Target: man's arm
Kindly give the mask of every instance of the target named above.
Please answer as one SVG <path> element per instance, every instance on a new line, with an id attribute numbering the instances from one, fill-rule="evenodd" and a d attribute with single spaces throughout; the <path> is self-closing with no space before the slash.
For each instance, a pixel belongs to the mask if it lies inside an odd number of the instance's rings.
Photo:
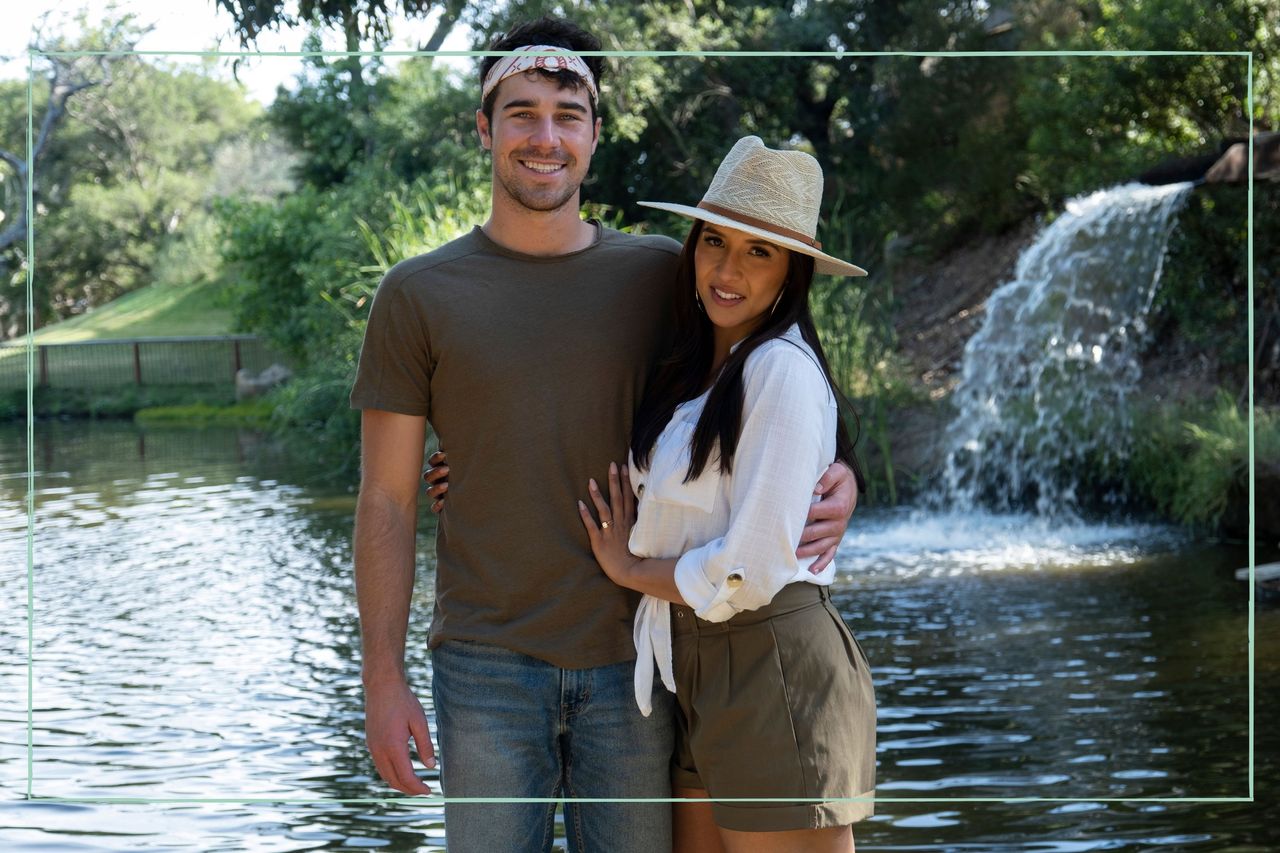
<path id="1" fill-rule="evenodd" d="M 392 787 L 407 794 L 430 794 L 432 790 L 415 775 L 407 743 L 412 737 L 419 757 L 428 768 L 436 766 L 425 714 L 407 682 L 404 667 L 404 651 L 415 572 L 417 500 L 425 437 L 425 418 L 375 410 L 362 411 L 362 479 L 356 511 L 354 546 L 356 587 L 361 626 L 367 745 L 380 776 Z"/>
<path id="2" fill-rule="evenodd" d="M 814 574 L 820 574 L 833 560 L 838 546 L 843 537 L 857 503 L 858 493 L 857 481 L 851 469 L 841 461 L 837 461 L 828 467 L 815 487 L 814 494 L 821 495 L 821 500 L 811 506 L 801 538 L 801 544 L 796 553 L 800 557 L 818 557 L 809 570 Z"/>

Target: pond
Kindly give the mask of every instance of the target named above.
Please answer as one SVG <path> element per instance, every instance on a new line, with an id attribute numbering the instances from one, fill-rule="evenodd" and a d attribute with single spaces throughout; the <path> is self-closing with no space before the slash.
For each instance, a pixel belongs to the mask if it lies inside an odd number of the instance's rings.
<path id="1" fill-rule="evenodd" d="M 354 491 L 306 458 L 247 430 L 140 430 L 131 424 L 70 422 L 39 425 L 34 450 L 37 475 L 33 626 L 27 623 L 25 431 L 0 427 L 0 593 L 6 606 L 0 629 L 0 850 L 443 850 L 443 812 L 439 801 L 392 802 L 363 751 L 357 622 L 350 561 Z M 1248 560 L 1243 545 L 1201 542 L 1173 529 L 1136 522 L 1052 525 L 1029 517 L 860 509 L 841 550 L 833 597 L 872 660 L 879 707 L 878 813 L 856 831 L 859 851 L 1271 850 L 1280 848 L 1280 830 L 1251 802 L 1172 802 L 1176 798 L 1236 798 L 1249 796 L 1248 590 L 1232 574 Z M 1260 802 L 1275 798 L 1280 738 L 1276 726 L 1280 612 L 1260 607 L 1256 623 L 1258 721 L 1254 769 Z M 420 530 L 420 575 L 409 641 L 409 671 L 427 704 L 430 662 L 424 648 L 431 591 L 433 518 L 424 518 Z M 34 642 L 31 788 L 38 801 L 27 802 L 28 627 Z"/>

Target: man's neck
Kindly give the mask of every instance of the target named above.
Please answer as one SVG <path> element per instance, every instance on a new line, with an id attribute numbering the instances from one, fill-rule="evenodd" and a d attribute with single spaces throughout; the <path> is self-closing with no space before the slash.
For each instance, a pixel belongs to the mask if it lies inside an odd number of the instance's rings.
<path id="1" fill-rule="evenodd" d="M 507 249 L 524 254 L 551 257 L 569 254 L 587 248 L 595 240 L 596 228 L 581 219 L 576 199 L 555 211 L 530 211 L 522 207 L 517 211 L 496 203 L 483 229 L 490 239 Z"/>

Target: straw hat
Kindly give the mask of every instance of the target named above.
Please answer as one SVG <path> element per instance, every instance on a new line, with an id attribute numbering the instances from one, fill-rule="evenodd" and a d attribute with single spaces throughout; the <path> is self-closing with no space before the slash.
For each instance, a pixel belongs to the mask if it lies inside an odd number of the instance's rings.
<path id="1" fill-rule="evenodd" d="M 823 183 L 822 169 L 813 157 L 801 151 L 768 149 L 757 136 L 747 136 L 737 142 L 722 162 L 702 200 L 696 207 L 662 202 L 638 202 L 642 206 L 673 212 L 691 218 L 743 231 L 793 251 L 815 257 L 817 273 L 844 276 L 866 276 L 866 270 L 822 252 L 816 234 Z"/>

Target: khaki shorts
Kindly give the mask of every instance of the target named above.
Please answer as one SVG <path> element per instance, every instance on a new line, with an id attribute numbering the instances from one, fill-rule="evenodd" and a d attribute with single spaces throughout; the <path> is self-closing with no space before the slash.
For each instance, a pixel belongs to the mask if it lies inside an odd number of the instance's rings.
<path id="1" fill-rule="evenodd" d="M 766 607 L 738 614 L 724 623 L 699 620 L 688 607 L 672 605 L 673 660 L 678 707 L 673 785 L 706 790 L 710 798 L 773 798 L 782 802 L 712 802 L 715 821 L 724 828 L 745 831 L 773 831 L 823 828 L 850 824 L 873 815 L 876 708 L 869 667 L 860 646 L 830 602 L 828 588 L 801 582 L 788 585 Z"/>

